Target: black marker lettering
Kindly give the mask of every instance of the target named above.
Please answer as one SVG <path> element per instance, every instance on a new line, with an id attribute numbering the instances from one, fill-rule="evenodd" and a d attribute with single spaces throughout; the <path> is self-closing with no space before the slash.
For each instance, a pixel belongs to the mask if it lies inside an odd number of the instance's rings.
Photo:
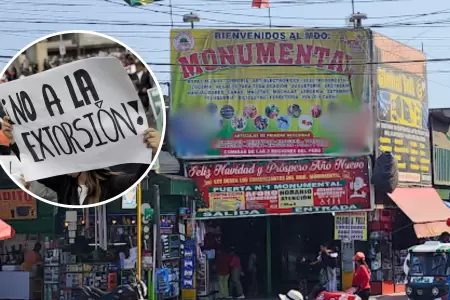
<path id="1" fill-rule="evenodd" d="M 82 120 L 79 118 L 78 118 L 74 120 L 73 125 L 74 129 L 77 131 L 81 131 L 85 132 L 88 136 L 89 138 L 89 142 L 83 146 L 85 147 L 83 148 L 87 149 L 91 148 L 93 144 L 93 138 L 91 134 L 87 129 L 83 128 L 79 128 L 77 125 L 78 122 Z"/>
<path id="2" fill-rule="evenodd" d="M 56 105 L 59 113 L 60 115 L 64 114 L 64 111 L 61 105 L 61 101 L 58 97 L 53 87 L 48 84 L 44 84 L 42 87 L 42 93 L 47 110 L 49 114 L 50 114 L 53 118 L 54 114 L 52 107 L 54 105 Z M 52 96 L 52 100 L 49 99 L 48 92 L 50 92 L 51 96 Z"/>
<path id="3" fill-rule="evenodd" d="M 17 97 L 18 106 L 17 104 L 9 94 L 9 98 L 13 112 L 14 115 L 17 123 L 20 125 L 22 124 L 19 118 L 19 116 L 24 120 L 22 121 L 28 122 L 28 120 L 26 116 L 26 113 L 24 109 L 23 104 L 20 98 L 19 93 L 16 93 L 16 99 Z"/>
<path id="4" fill-rule="evenodd" d="M 78 69 L 80 70 L 75 71 L 73 75 L 74 75 L 76 81 L 79 89 L 84 99 L 85 105 L 90 105 L 91 103 L 88 93 L 89 92 L 90 92 L 93 98 L 94 102 L 99 100 L 99 97 L 92 80 L 89 74 L 86 70 L 82 69 Z"/>
<path id="5" fill-rule="evenodd" d="M 36 140 L 39 144 L 41 151 L 41 152 L 43 159 L 46 159 L 46 156 L 44 152 L 44 148 L 52 157 L 56 157 L 55 156 L 50 150 L 44 143 L 42 140 L 42 130 L 40 129 L 38 129 L 38 133 L 37 134 L 33 131 L 31 131 L 31 133 Z"/>
<path id="6" fill-rule="evenodd" d="M 61 155 L 61 153 L 56 145 L 52 136 L 50 132 L 50 130 L 49 126 L 45 126 L 47 127 L 43 127 L 42 129 L 46 134 L 52 144 L 58 155 Z"/>
<path id="7" fill-rule="evenodd" d="M 99 121 L 100 126 L 104 134 L 108 139 L 109 141 L 113 142 L 117 142 L 119 139 L 120 138 L 118 130 L 118 126 L 115 121 L 115 120 L 112 115 L 105 110 L 101 109 L 97 112 L 97 117 Z M 102 123 L 101 113 L 103 113 L 109 117 L 109 119 L 110 119 L 115 131 L 115 137 L 113 138 L 108 136 Z"/>
<path id="8" fill-rule="evenodd" d="M 85 152 L 84 150 L 78 142 L 73 136 L 73 130 L 70 124 L 65 122 L 61 123 L 61 127 L 62 127 L 76 155 L 77 151 L 75 145 L 77 146 L 80 151 Z"/>
<path id="9" fill-rule="evenodd" d="M 39 162 L 44 160 L 42 159 L 40 159 L 37 155 L 34 149 L 35 145 L 31 145 L 28 139 L 28 137 L 30 134 L 29 132 L 25 132 L 21 134 L 23 140 L 25 144 L 25 145 L 32 156 L 35 162 Z"/>
<path id="10" fill-rule="evenodd" d="M 83 115 L 84 118 L 88 118 L 96 136 L 99 142 L 99 143 L 94 146 L 101 146 L 107 144 L 107 142 L 103 142 L 100 137 L 96 128 L 95 125 L 94 120 L 93 122 L 92 117 L 93 113 L 89 113 L 85 115 Z"/>
<path id="11" fill-rule="evenodd" d="M 67 74 L 64 78 L 70 94 L 75 108 L 78 108 L 84 106 L 84 102 L 82 100 L 78 100 L 75 90 L 69 76 Z"/>
<path id="12" fill-rule="evenodd" d="M 70 142 L 68 141 L 63 129 L 61 127 L 57 126 L 53 126 L 52 128 L 52 132 L 57 143 L 63 153 L 69 155 L 73 153 L 71 145 L 70 147 Z M 62 134 L 67 144 L 69 149 L 67 153 L 64 148 L 61 144 L 59 140 L 58 136 L 56 133 L 56 129 L 58 129 Z"/>
<path id="13" fill-rule="evenodd" d="M 126 106 L 123 103 L 121 104 L 124 110 L 128 120 L 128 123 L 125 119 L 121 114 L 112 108 L 110 108 L 116 124 L 118 125 L 118 129 L 122 136 L 122 138 L 125 138 L 125 136 L 123 132 L 119 123 L 118 119 L 121 119 L 132 133 L 137 136 L 137 132 L 132 120 L 131 119 L 128 113 Z"/>
<path id="14" fill-rule="evenodd" d="M 20 100 L 27 114 L 28 119 L 32 121 L 35 121 L 37 117 L 37 114 L 33 104 L 29 96 L 25 91 L 21 91 L 20 94 Z"/>

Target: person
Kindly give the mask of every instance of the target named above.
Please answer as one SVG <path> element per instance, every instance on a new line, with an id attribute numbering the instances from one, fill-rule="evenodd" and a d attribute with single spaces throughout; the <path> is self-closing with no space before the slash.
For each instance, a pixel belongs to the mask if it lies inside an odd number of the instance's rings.
<path id="1" fill-rule="evenodd" d="M 152 88 L 151 83 L 151 78 L 150 74 L 142 62 L 138 61 L 136 64 L 136 73 L 135 73 L 130 76 L 132 81 L 136 83 L 136 85 L 137 91 L 143 105 L 147 110 L 149 106 L 149 97 L 146 91 Z"/>
<path id="2" fill-rule="evenodd" d="M 56 192 L 55 192 L 49 188 L 42 184 L 37 181 L 27 182 L 26 183 L 22 173 L 15 173 L 11 176 L 17 180 L 18 181 L 28 190 L 37 196 L 50 201 L 58 203 L 58 200 Z"/>
<path id="3" fill-rule="evenodd" d="M 257 276 L 257 256 L 255 252 L 257 251 L 253 250 L 250 254 L 248 260 L 247 268 L 247 272 L 248 276 L 247 275 L 248 281 L 248 294 L 251 296 L 256 296 L 258 291 Z M 257 243 L 256 247 L 258 250 L 259 246 Z"/>
<path id="4" fill-rule="evenodd" d="M 356 294 L 363 300 L 369 300 L 370 296 L 370 288 L 371 290 L 370 281 L 370 271 L 368 266 L 365 260 L 365 255 L 361 252 L 357 252 L 353 258 L 353 259 L 356 264 L 356 269 L 353 278 L 352 283 L 352 287 L 356 289 Z"/>
<path id="5" fill-rule="evenodd" d="M 278 296 L 280 300 L 303 300 L 304 298 L 303 294 L 301 292 L 294 290 L 290 290 L 286 295 L 283 294 L 279 294 Z"/>
<path id="6" fill-rule="evenodd" d="M 319 282 L 327 291 L 331 292 L 337 290 L 337 276 L 336 272 L 337 264 L 337 252 L 334 252 L 329 249 L 324 242 L 320 247 L 320 251 L 316 261 L 312 262 L 310 265 L 320 264 Z"/>
<path id="7" fill-rule="evenodd" d="M 218 276 L 219 292 L 219 298 L 229 298 L 230 296 L 229 292 L 228 283 L 230 275 L 230 265 L 232 257 L 229 253 L 222 248 L 218 248 L 216 257 L 215 261 L 216 267 L 216 272 Z"/>
<path id="8" fill-rule="evenodd" d="M 38 241 L 34 246 L 32 250 L 26 252 L 24 256 L 24 261 L 22 265 L 22 270 L 27 272 L 31 272 L 34 266 L 40 263 L 42 263 L 42 257 L 40 253 L 41 248 L 42 248 L 40 243 Z"/>
<path id="9" fill-rule="evenodd" d="M 241 275 L 243 274 L 242 269 L 240 257 L 237 254 L 234 248 L 232 248 L 231 256 L 232 256 L 231 262 L 230 264 L 231 272 L 230 277 L 231 275 L 231 288 L 232 292 L 235 292 L 236 296 L 236 298 L 241 299 L 245 298 L 241 281 Z"/>
<path id="10" fill-rule="evenodd" d="M 450 241 L 450 233 L 448 232 L 443 232 L 439 237 L 439 242 L 444 243 L 449 243 Z"/>
<path id="11" fill-rule="evenodd" d="M 309 269 L 310 268 L 307 262 L 307 260 L 305 256 L 299 256 L 296 261 L 296 271 L 299 289 L 298 289 L 302 294 L 306 295 L 307 293 L 307 281 L 308 277 Z"/>
<path id="12" fill-rule="evenodd" d="M 112 172 L 108 168 L 79 172 L 41 179 L 37 181 L 57 193 L 58 202 L 67 205 L 82 205 L 99 203 L 106 200 L 114 197 L 125 191 L 144 175 L 150 165 L 142 164 L 139 169 L 135 174 L 123 174 Z M 152 149 L 153 155 L 156 154 L 161 138 L 160 133 L 153 128 L 149 128 L 145 131 L 143 140 L 147 147 Z M 12 151 L 20 159 L 20 152 L 18 147 L 14 140 L 13 133 L 13 127 L 9 121 L 9 117 L 5 116 L 3 122 L 2 130 L 9 141 L 9 145 Z"/>

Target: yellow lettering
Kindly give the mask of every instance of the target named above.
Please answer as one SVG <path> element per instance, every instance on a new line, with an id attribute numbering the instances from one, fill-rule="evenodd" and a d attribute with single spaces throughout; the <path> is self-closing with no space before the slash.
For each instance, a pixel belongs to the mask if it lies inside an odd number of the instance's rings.
<path id="1" fill-rule="evenodd" d="M 399 145 L 399 146 L 403 145 L 403 140 L 395 139 L 394 142 L 395 145 Z"/>
<path id="2" fill-rule="evenodd" d="M 391 146 L 381 145 L 380 144 L 379 149 L 381 152 L 392 152 L 392 148 Z"/>
<path id="3" fill-rule="evenodd" d="M 420 170 L 420 166 L 416 164 L 411 164 L 410 166 L 411 170 L 415 170 L 416 171 Z"/>
<path id="4" fill-rule="evenodd" d="M 398 168 L 401 169 L 406 169 L 406 163 L 398 163 Z"/>

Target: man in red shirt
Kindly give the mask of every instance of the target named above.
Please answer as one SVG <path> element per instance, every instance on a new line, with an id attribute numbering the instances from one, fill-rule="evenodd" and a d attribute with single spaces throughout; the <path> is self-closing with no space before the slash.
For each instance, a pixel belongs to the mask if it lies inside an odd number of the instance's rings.
<path id="1" fill-rule="evenodd" d="M 240 258 L 235 251 L 235 249 L 232 249 L 232 254 L 231 252 L 232 257 L 230 265 L 231 269 L 231 279 L 232 291 L 235 291 L 237 299 L 241 299 L 245 298 L 241 282 L 241 276 L 243 272 L 241 264 Z"/>

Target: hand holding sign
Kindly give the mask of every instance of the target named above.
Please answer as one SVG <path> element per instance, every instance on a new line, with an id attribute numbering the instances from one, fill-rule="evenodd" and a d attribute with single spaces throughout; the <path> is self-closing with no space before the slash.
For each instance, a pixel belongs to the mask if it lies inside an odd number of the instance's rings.
<path id="1" fill-rule="evenodd" d="M 93 58 L 78 61 L 16 81 L 0 85 L 0 99 L 7 114 L 14 124 L 13 136 L 10 123 L 4 131 L 11 143 L 16 142 L 21 154 L 21 161 L 26 167 L 23 171 L 27 181 L 128 163 L 149 164 L 158 147 L 155 143 L 161 137 L 156 137 L 154 131 L 146 132 L 147 126 L 145 112 L 134 87 L 128 75 L 116 58 Z M 141 135 L 147 136 L 150 132 L 148 145 L 155 150 L 150 152 L 142 141 Z"/>

